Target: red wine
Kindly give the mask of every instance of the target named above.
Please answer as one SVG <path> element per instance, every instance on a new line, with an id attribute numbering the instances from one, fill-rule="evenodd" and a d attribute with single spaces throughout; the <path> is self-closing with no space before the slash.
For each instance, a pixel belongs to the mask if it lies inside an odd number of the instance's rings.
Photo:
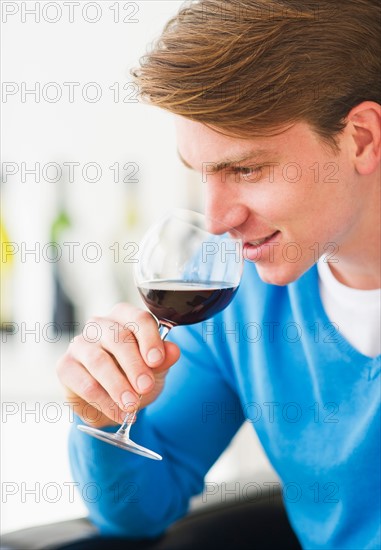
<path id="1" fill-rule="evenodd" d="M 159 280 L 157 281 L 149 281 L 144 283 L 138 287 L 140 293 L 149 310 L 157 317 L 159 321 L 165 321 L 172 325 L 185 325 L 197 323 L 206 320 L 221 311 L 231 302 L 238 287 L 228 283 L 212 281 L 210 282 L 190 282 L 174 280 Z"/>

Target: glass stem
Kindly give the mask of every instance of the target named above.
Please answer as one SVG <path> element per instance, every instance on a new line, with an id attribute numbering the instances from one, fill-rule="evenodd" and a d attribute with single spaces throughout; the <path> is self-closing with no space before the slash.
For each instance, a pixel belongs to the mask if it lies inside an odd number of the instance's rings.
<path id="1" fill-rule="evenodd" d="M 159 322 L 159 333 L 162 341 L 164 341 L 173 326 L 168 323 Z"/>
<path id="2" fill-rule="evenodd" d="M 131 427 L 135 420 L 137 415 L 138 409 L 127 414 L 123 422 L 123 423 L 115 434 L 115 435 L 125 439 L 129 439 L 129 435 L 130 433 Z M 172 325 L 160 322 L 159 327 L 160 338 L 164 341 L 172 327 Z M 139 395 L 139 399 L 140 401 L 143 395 Z"/>
<path id="3" fill-rule="evenodd" d="M 115 435 L 122 437 L 126 439 L 129 439 L 129 435 L 130 433 L 131 427 L 135 419 L 137 414 L 137 410 L 136 410 L 131 413 L 128 413 L 125 418 L 122 425 L 121 426 L 118 430 Z"/>

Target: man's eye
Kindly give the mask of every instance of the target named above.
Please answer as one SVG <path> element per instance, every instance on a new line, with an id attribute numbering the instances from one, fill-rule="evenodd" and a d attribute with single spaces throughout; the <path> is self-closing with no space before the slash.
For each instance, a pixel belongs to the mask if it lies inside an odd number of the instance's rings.
<path id="1" fill-rule="evenodd" d="M 231 170 L 234 174 L 239 174 L 247 178 L 251 176 L 258 176 L 261 174 L 262 170 L 263 167 L 258 165 L 252 165 L 254 166 L 240 167 L 232 167 Z"/>
<path id="2" fill-rule="evenodd" d="M 245 175 L 248 175 L 255 174 L 259 172 L 260 172 L 260 167 L 243 167 L 241 173 Z"/>

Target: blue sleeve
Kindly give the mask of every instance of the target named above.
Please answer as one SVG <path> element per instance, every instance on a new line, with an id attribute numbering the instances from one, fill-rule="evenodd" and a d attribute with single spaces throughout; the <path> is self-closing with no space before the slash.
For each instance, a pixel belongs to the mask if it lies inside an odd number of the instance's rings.
<path id="1" fill-rule="evenodd" d="M 162 534 L 168 526 L 187 512 L 189 499 L 202 491 L 206 473 L 226 447 L 244 420 L 239 399 L 232 384 L 223 373 L 230 359 L 227 353 L 203 340 L 201 325 L 189 327 L 176 327 L 171 334 L 171 340 L 178 344 L 182 353 L 179 361 L 168 373 L 164 391 L 156 401 L 138 414 L 138 418 L 131 430 L 131 439 L 163 455 L 163 461 L 154 461 L 119 449 L 80 432 L 74 424 L 71 431 L 69 447 L 72 472 L 90 514 L 90 520 L 105 534 L 134 538 L 153 537 Z"/>

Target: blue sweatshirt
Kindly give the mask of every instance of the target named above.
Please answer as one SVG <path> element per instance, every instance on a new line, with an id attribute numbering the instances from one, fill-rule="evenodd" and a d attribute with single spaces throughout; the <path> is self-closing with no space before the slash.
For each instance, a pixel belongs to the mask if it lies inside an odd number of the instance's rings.
<path id="1" fill-rule="evenodd" d="M 238 293 L 229 307 L 211 320 L 194 326 L 174 328 L 169 337 L 178 344 L 182 352 L 180 360 L 169 372 L 164 392 L 155 402 L 141 412 L 131 432 L 135 441 L 161 454 L 164 459 L 160 462 L 129 453 L 90 437 L 73 427 L 70 438 L 70 455 L 73 473 L 90 513 L 90 518 L 103 533 L 134 538 L 158 536 L 172 523 L 186 513 L 190 497 L 203 491 L 203 478 L 245 420 L 251 422 L 269 459 L 282 481 L 284 501 L 290 521 L 303 547 L 307 549 L 380 549 L 380 356 L 372 359 L 361 354 L 342 337 L 338 327 L 329 321 L 319 297 L 317 269 L 315 265 L 295 282 L 283 287 L 266 284 L 259 278 L 254 264 L 247 263 Z"/>

